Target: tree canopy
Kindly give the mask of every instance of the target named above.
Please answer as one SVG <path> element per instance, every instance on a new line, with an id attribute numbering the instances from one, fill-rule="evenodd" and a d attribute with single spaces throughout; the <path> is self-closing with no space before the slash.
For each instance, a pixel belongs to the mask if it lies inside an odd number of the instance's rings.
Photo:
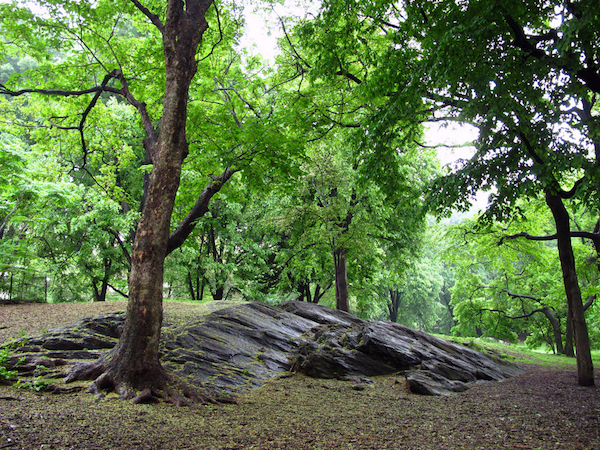
<path id="1" fill-rule="evenodd" d="M 164 371 L 158 359 L 163 296 L 274 301 L 297 299 L 324 303 L 374 319 L 388 319 L 426 330 L 448 330 L 455 319 L 454 333 L 485 333 L 511 340 L 521 331 L 531 333 L 530 342 L 549 341 L 559 353 L 575 338 L 581 384 L 593 384 L 586 310 L 593 315 L 598 266 L 587 263 L 600 249 L 599 186 L 600 144 L 597 99 L 600 89 L 599 12 L 591 0 L 556 2 L 511 1 L 500 4 L 480 0 L 413 2 L 323 0 L 305 17 L 280 19 L 279 53 L 273 65 L 243 49 L 244 4 L 208 0 L 41 1 L 1 3 L 0 130 L 0 293 L 5 300 L 79 301 L 117 296 L 129 298 L 128 317 L 121 343 L 98 363 L 76 369 L 72 378 L 93 378 L 97 389 L 113 386 L 124 397 L 161 394 L 180 403 L 183 388 Z M 479 130 L 472 157 L 442 168 L 425 136 L 430 125 L 467 123 Z M 489 205 L 476 222 L 466 221 L 442 237 L 444 227 L 431 219 L 469 210 L 474 196 L 482 190 L 490 193 Z"/>

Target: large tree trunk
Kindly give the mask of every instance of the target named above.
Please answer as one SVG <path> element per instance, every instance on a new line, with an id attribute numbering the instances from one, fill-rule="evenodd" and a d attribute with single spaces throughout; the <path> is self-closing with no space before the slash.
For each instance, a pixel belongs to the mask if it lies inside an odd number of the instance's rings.
<path id="1" fill-rule="evenodd" d="M 334 253 L 334 266 L 336 290 L 336 309 L 349 312 L 349 293 L 347 275 L 347 267 L 345 253 L 343 249 L 337 249 Z"/>
<path id="2" fill-rule="evenodd" d="M 171 217 L 180 179 L 181 167 L 188 150 L 186 135 L 187 109 L 189 86 L 197 70 L 196 53 L 207 24 L 205 14 L 213 0 L 169 0 L 167 4 L 166 19 L 164 24 L 136 0 L 131 0 L 162 33 L 166 75 L 165 95 L 158 139 L 145 141 L 153 166 L 132 250 L 128 308 L 123 333 L 117 345 L 95 366 L 88 367 L 86 376 L 100 375 L 92 386 L 98 389 L 113 388 L 124 398 L 161 396 L 173 397 L 177 395 L 170 391 L 170 380 L 160 363 L 158 354 L 163 312 L 162 306 L 164 261 L 167 254 Z M 82 378 L 75 370 L 73 379 Z"/>
<path id="3" fill-rule="evenodd" d="M 557 195 L 547 192 L 546 201 L 553 215 L 556 226 L 559 255 L 568 305 L 571 311 L 573 328 L 574 332 L 579 386 L 594 386 L 594 378 L 589 339 L 581 294 L 575 267 L 575 261 L 571 241 L 571 233 L 568 213 L 561 198 Z"/>

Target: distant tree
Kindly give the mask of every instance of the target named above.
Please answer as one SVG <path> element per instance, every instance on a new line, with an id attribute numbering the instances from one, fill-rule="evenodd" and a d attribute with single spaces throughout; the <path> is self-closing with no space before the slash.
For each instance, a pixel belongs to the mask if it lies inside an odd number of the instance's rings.
<path id="1" fill-rule="evenodd" d="M 324 2 L 317 21 L 333 37 L 322 41 L 327 50 L 320 53 L 328 69 L 348 73 L 353 54 L 361 54 L 362 39 L 350 40 L 349 44 L 339 46 L 335 35 L 362 36 L 361 30 L 373 27 L 389 40 L 384 51 L 365 52 L 379 62 L 361 87 L 383 101 L 370 115 L 370 126 L 364 142 L 373 142 L 372 148 L 386 155 L 384 143 L 400 136 L 410 136 L 425 121 L 471 123 L 480 130 L 475 156 L 457 167 L 432 190 L 431 198 L 447 207 L 468 209 L 472 198 L 478 190 L 496 188 L 487 217 L 502 220 L 514 213 L 517 199 L 543 194 L 554 217 L 564 285 L 575 329 L 579 385 L 594 384 L 588 334 L 572 249 L 568 213 L 562 200 L 576 198 L 598 209 L 597 166 L 599 123 L 592 110 L 600 90 L 598 67 L 598 34 L 600 17 L 594 1 L 557 3 L 551 2 L 517 1 L 499 4 L 476 0 L 459 3 L 452 1 L 427 2 L 346 2 L 331 0 Z M 364 59 L 354 59 L 357 65 Z"/>
<path id="2" fill-rule="evenodd" d="M 532 335 L 527 339 L 534 347 L 545 341 L 559 353 L 565 353 L 569 346 L 567 312 L 567 306 L 560 274 L 560 266 L 555 256 L 556 247 L 541 241 L 517 239 L 511 230 L 526 230 L 531 233 L 543 234 L 552 227 L 552 219 L 544 211 L 543 204 L 523 205 L 524 215 L 521 219 L 483 227 L 475 221 L 466 221 L 462 224 L 454 226 L 450 233 L 450 238 L 455 244 L 446 250 L 447 260 L 452 262 L 456 283 L 452 291 L 452 303 L 458 324 L 453 331 L 465 335 L 473 335 L 478 331 L 503 340 L 514 341 L 519 333 L 527 331 Z M 577 269 L 584 279 L 597 270 L 589 264 L 589 247 L 581 243 L 574 243 L 577 259 Z M 584 293 L 589 300 L 584 306 L 585 310 L 592 304 L 595 297 L 595 288 L 584 285 Z"/>

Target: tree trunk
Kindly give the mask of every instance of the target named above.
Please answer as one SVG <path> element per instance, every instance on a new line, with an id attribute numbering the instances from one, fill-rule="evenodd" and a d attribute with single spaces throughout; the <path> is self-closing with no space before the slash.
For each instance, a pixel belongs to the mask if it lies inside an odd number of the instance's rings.
<path id="1" fill-rule="evenodd" d="M 200 284 L 200 278 L 198 278 L 199 288 L 199 292 L 198 301 L 202 301 L 203 300 L 204 290 L 206 285 L 206 281 L 204 278 Z"/>
<path id="2" fill-rule="evenodd" d="M 92 286 L 94 293 L 94 300 L 97 302 L 102 302 L 106 301 L 106 296 L 110 278 L 110 270 L 112 266 L 112 260 L 107 258 L 104 261 L 104 275 L 102 280 L 97 280 L 94 276 L 92 267 L 88 265 L 85 266 L 90 273 L 91 280 Z"/>
<path id="3" fill-rule="evenodd" d="M 571 233 L 568 213 L 560 197 L 547 191 L 546 196 L 546 201 L 553 215 L 556 226 L 559 255 L 568 305 L 572 313 L 572 322 L 574 332 L 579 386 L 594 386 L 594 378 L 589 339 L 581 294 L 575 267 L 575 261 L 571 241 Z"/>
<path id="4" fill-rule="evenodd" d="M 571 308 L 568 307 L 567 316 L 566 326 L 565 343 L 565 350 L 564 354 L 569 357 L 575 357 L 574 347 L 573 340 L 574 340 L 573 333 L 573 325 Z"/>
<path id="5" fill-rule="evenodd" d="M 549 321 L 551 325 L 556 351 L 559 354 L 564 354 L 564 350 L 562 342 L 562 335 L 561 331 L 560 324 L 556 317 L 551 310 L 551 309 L 546 307 L 542 311 Z"/>
<path id="6" fill-rule="evenodd" d="M 113 388 L 124 398 L 132 398 L 137 395 L 178 397 L 176 401 L 183 400 L 170 389 L 171 381 L 160 363 L 158 354 L 163 312 L 162 306 L 164 262 L 167 252 L 171 217 L 180 179 L 182 163 L 188 152 L 186 136 L 187 108 L 189 87 L 197 69 L 196 53 L 204 31 L 209 28 L 204 15 L 214 0 L 168 0 L 165 23 L 135 0 L 134 3 L 162 33 L 166 80 L 162 115 L 157 139 L 148 138 L 144 143 L 152 161 L 153 166 L 132 250 L 128 308 L 123 333 L 118 343 L 101 361 L 85 370 L 87 376 L 100 375 L 92 386 L 98 389 Z M 81 378 L 76 372 L 72 379 Z"/>
<path id="7" fill-rule="evenodd" d="M 349 293 L 347 275 L 347 269 L 345 253 L 343 249 L 337 249 L 334 253 L 334 266 L 336 289 L 336 309 L 349 312 Z"/>
<path id="8" fill-rule="evenodd" d="M 196 300 L 196 296 L 193 283 L 192 275 L 190 271 L 188 269 L 187 278 L 187 282 L 190 295 L 192 301 L 194 301 Z"/>
<path id="9" fill-rule="evenodd" d="M 314 303 L 318 303 L 323 294 L 321 294 L 320 290 L 321 288 L 319 284 L 317 283 L 316 283 L 314 295 L 310 300 L 310 302 Z"/>
<path id="10" fill-rule="evenodd" d="M 389 320 L 394 323 L 397 322 L 399 309 L 400 300 L 400 296 L 398 290 L 394 289 L 390 289 L 389 292 L 390 297 L 388 306 L 389 316 Z"/>
<path id="11" fill-rule="evenodd" d="M 224 294 L 224 286 L 218 286 L 213 293 L 213 300 L 223 300 Z"/>

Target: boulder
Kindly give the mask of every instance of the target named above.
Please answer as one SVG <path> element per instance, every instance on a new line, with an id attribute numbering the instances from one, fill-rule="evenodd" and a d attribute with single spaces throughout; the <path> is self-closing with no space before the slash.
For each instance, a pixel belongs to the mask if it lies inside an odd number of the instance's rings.
<path id="1" fill-rule="evenodd" d="M 291 302 L 276 306 L 255 302 L 233 304 L 215 302 L 209 314 L 199 317 L 165 315 L 161 344 L 161 360 L 166 368 L 196 385 L 223 393 L 244 392 L 261 385 L 269 378 L 288 371 L 298 371 L 313 377 L 349 379 L 399 373 L 406 375 L 408 386 L 412 392 L 429 395 L 441 395 L 463 391 L 478 380 L 497 381 L 523 372 L 519 367 L 495 356 L 482 353 L 391 322 L 367 322 L 347 313 L 311 303 Z M 44 335 L 23 340 L 14 357 L 15 361 L 23 356 L 59 361 L 53 375 L 66 370 L 65 362 L 97 358 L 118 341 L 126 313 L 114 313 L 84 319 L 70 325 L 52 330 Z"/>

